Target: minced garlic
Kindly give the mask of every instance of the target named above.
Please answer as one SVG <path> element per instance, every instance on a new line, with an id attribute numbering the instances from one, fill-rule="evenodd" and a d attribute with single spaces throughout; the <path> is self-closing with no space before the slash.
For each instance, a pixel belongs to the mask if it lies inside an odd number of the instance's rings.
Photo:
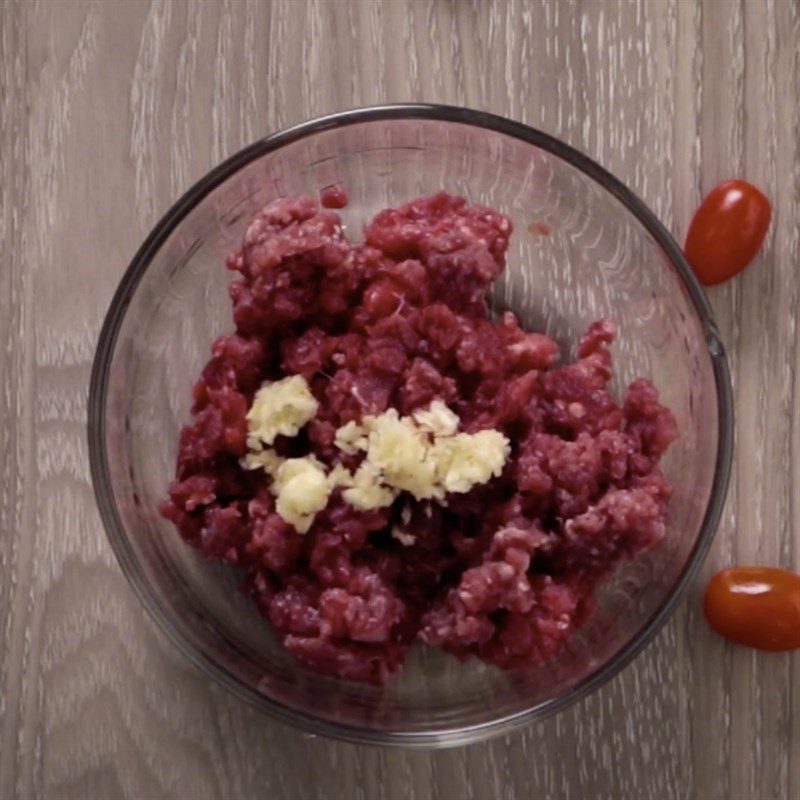
<path id="1" fill-rule="evenodd" d="M 313 456 L 285 459 L 269 447 L 278 435 L 293 436 L 317 413 L 318 405 L 303 376 L 294 376 L 272 383 L 265 383 L 259 391 L 247 416 L 249 428 L 248 444 L 250 451 L 241 461 L 243 468 L 250 470 L 261 468 L 272 478 L 270 490 L 276 496 L 276 512 L 301 533 L 308 531 L 316 514 L 324 509 L 333 490 L 341 486 L 343 499 L 361 511 L 389 506 L 403 490 L 417 498 L 443 501 L 447 493 L 463 493 L 501 473 L 510 451 L 508 439 L 496 430 L 483 430 L 474 434 L 458 433 L 459 417 L 440 400 L 433 401 L 427 409 L 419 409 L 410 416 L 400 416 L 396 409 L 365 417 L 360 423 L 350 422 L 336 430 L 335 445 L 345 453 L 365 452 L 364 459 L 354 473 L 342 465 L 336 465 L 329 471 Z M 396 537 L 404 546 L 412 543 L 413 535 L 398 531 Z"/>
<path id="2" fill-rule="evenodd" d="M 247 470 L 253 470 L 261 468 L 268 474 L 274 478 L 285 459 L 278 455 L 274 449 L 266 449 L 265 450 L 253 451 L 248 452 L 245 457 L 240 460 L 241 466 Z"/>
<path id="3" fill-rule="evenodd" d="M 332 488 L 322 464 L 312 456 L 285 460 L 275 475 L 271 489 L 276 496 L 276 511 L 284 520 L 294 526 L 299 533 L 306 533 L 313 522 L 315 515 L 327 505 Z"/>
<path id="4" fill-rule="evenodd" d="M 306 379 L 299 375 L 294 375 L 275 382 L 265 382 L 256 394 L 252 405 L 247 414 L 248 430 L 247 445 L 252 450 L 260 450 L 266 445 L 272 445 L 278 435 L 295 436 L 305 424 L 315 416 L 318 409 L 318 403 L 311 392 Z"/>
<path id="5" fill-rule="evenodd" d="M 404 532 L 396 527 L 394 527 L 391 532 L 391 536 L 402 545 L 406 547 L 414 545 L 416 541 L 416 536 L 412 534 Z"/>
<path id="6" fill-rule="evenodd" d="M 345 453 L 352 454 L 356 452 L 360 449 L 366 449 L 367 443 L 366 431 L 363 426 L 351 421 L 337 429 L 335 436 L 335 445 Z"/>
<path id="7" fill-rule="evenodd" d="M 399 490 L 408 491 L 419 500 L 441 495 L 435 480 L 435 465 L 430 458 L 431 446 L 429 437 L 415 425 L 411 417 L 400 417 L 395 409 L 390 409 L 381 415 L 365 417 L 364 424 L 369 431 L 366 461 L 379 470 L 384 483 Z"/>
<path id="8" fill-rule="evenodd" d="M 414 412 L 412 416 L 419 428 L 438 436 L 451 436 L 457 433 L 460 418 L 439 399 L 432 401 L 428 409 L 420 409 Z"/>
<path id="9" fill-rule="evenodd" d="M 361 510 L 369 510 L 391 505 L 397 495 L 397 491 L 383 484 L 380 471 L 368 461 L 364 461 L 350 478 L 342 494 L 346 502 Z"/>
<path id="10" fill-rule="evenodd" d="M 436 400 L 426 409 L 418 410 L 408 417 L 401 417 L 395 408 L 378 415 L 365 417 L 360 425 L 351 422 L 337 430 L 335 443 L 346 452 L 367 451 L 364 463 L 372 466 L 371 476 L 377 474 L 377 481 L 396 491 L 408 491 L 417 499 L 443 499 L 446 493 L 463 493 L 478 484 L 500 475 L 510 451 L 510 444 L 504 435 L 494 430 L 480 431 L 474 434 L 457 433 L 459 418 L 442 401 Z M 369 496 L 360 496 L 358 508 L 379 507 L 367 505 Z"/>
<path id="11" fill-rule="evenodd" d="M 474 485 L 487 482 L 491 477 L 496 477 L 500 475 L 510 451 L 510 445 L 505 436 L 496 430 L 483 430 L 473 434 L 460 433 L 452 437 L 438 438 L 433 447 L 433 460 L 436 466 L 436 478 L 446 492 L 461 493 L 469 491 Z"/>

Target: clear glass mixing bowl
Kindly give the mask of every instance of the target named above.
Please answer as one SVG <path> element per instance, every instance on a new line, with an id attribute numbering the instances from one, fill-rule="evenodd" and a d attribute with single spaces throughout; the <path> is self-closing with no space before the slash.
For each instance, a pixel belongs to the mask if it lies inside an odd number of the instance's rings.
<path id="1" fill-rule="evenodd" d="M 704 295 L 672 238 L 640 199 L 594 162 L 552 137 L 506 119 L 466 109 L 426 105 L 365 108 L 318 119 L 262 139 L 214 169 L 172 207 L 141 246 L 119 286 L 102 330 L 91 379 L 89 429 L 92 474 L 100 511 L 122 569 L 153 618 L 196 665 L 257 708 L 312 732 L 375 744 L 450 745 L 474 740 L 537 720 L 587 694 L 614 675 L 640 651 L 666 619 L 709 548 L 723 503 L 731 458 L 732 428 L 731 391 L 725 356 Z M 303 670 L 277 646 L 266 621 L 237 589 L 239 578 L 233 570 L 203 561 L 156 511 L 173 473 L 179 429 L 188 419 L 191 386 L 209 355 L 211 340 L 232 327 L 224 257 L 238 246 L 249 219 L 265 204 L 282 195 L 312 194 L 339 180 L 346 186 L 351 200 L 342 217 L 353 236 L 377 210 L 443 189 L 506 212 L 515 224 L 506 272 L 493 291 L 494 307 L 514 309 L 527 328 L 546 331 L 568 348 L 595 317 L 614 316 L 621 332 L 615 349 L 617 388 L 639 375 L 652 377 L 679 421 L 681 436 L 669 452 L 664 469 L 674 485 L 666 538 L 658 549 L 621 568 L 600 592 L 598 611 L 556 660 L 532 671 L 507 673 L 418 646 L 400 676 L 381 688 L 321 677 Z"/>

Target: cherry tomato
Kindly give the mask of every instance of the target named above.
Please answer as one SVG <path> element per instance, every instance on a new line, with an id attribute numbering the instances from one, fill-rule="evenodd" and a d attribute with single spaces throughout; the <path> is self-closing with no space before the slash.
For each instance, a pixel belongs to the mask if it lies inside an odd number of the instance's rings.
<path id="1" fill-rule="evenodd" d="M 707 195 L 692 219 L 684 248 L 687 259 L 703 285 L 714 285 L 733 277 L 751 262 L 761 247 L 769 227 L 772 210 L 771 203 L 756 187 L 742 180 L 729 180 L 718 185 Z"/>
<path id="2" fill-rule="evenodd" d="M 800 575 L 775 568 L 749 567 L 727 569 L 717 573 L 710 579 L 705 596 L 705 615 L 710 626 L 719 634 L 737 643 L 762 650 L 779 651 L 800 648 Z"/>

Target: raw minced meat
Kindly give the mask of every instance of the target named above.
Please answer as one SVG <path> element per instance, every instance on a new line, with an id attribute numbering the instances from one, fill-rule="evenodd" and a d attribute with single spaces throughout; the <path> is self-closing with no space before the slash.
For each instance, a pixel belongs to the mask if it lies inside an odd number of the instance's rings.
<path id="1" fill-rule="evenodd" d="M 648 379 L 637 379 L 619 402 L 607 390 L 612 371 L 610 346 L 616 334 L 612 320 L 591 323 L 577 349 L 577 360 L 559 367 L 557 344 L 540 332 L 528 332 L 507 312 L 494 322 L 487 313 L 486 292 L 503 269 L 512 224 L 504 214 L 443 193 L 381 212 L 366 226 L 363 243 L 346 239 L 338 214 L 322 207 L 311 197 L 275 200 L 250 223 L 241 248 L 227 261 L 239 276 L 230 289 L 236 331 L 217 340 L 193 392 L 192 422 L 181 432 L 176 477 L 161 513 L 173 521 L 183 538 L 210 559 L 222 560 L 243 570 L 246 588 L 285 646 L 302 665 L 340 678 L 381 683 L 401 667 L 408 647 L 417 640 L 446 649 L 460 658 L 475 657 L 504 668 L 524 668 L 553 657 L 592 611 L 593 590 L 622 561 L 654 546 L 664 535 L 666 505 L 671 491 L 658 462 L 678 430 Z M 458 416 L 461 431 L 499 430 L 512 443 L 501 475 L 443 500 L 417 500 L 402 491 L 389 507 L 359 510 L 344 499 L 341 487 L 332 493 L 304 536 L 278 514 L 263 470 L 246 470 L 239 463 L 247 451 L 247 412 L 263 382 L 303 375 L 317 403 L 317 412 L 296 437 L 277 435 L 273 447 L 284 458 L 314 455 L 328 470 L 338 465 L 353 471 L 364 454 L 343 451 L 336 443 L 337 429 L 368 416 L 396 409 L 401 416 L 442 402 Z M 344 191 L 326 192 L 322 206 L 339 206 L 346 202 Z"/>

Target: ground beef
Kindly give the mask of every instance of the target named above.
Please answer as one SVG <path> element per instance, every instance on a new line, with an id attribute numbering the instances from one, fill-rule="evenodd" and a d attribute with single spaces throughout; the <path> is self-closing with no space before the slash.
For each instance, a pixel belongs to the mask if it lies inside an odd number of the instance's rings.
<path id="1" fill-rule="evenodd" d="M 381 683 L 401 667 L 408 647 L 418 639 L 464 658 L 477 657 L 504 668 L 525 668 L 552 657 L 591 613 L 593 590 L 616 566 L 662 539 L 670 486 L 659 470 L 659 459 L 678 431 L 649 380 L 635 380 L 619 404 L 606 389 L 613 370 L 609 348 L 617 332 L 611 319 L 592 323 L 578 345 L 576 362 L 558 366 L 558 345 L 542 333 L 525 331 L 511 312 L 492 322 L 487 312 L 486 291 L 503 269 L 512 224 L 504 214 L 443 193 L 380 212 L 366 227 L 363 243 L 348 242 L 334 208 L 347 203 L 341 186 L 325 190 L 321 209 L 313 197 L 275 200 L 250 223 L 241 248 L 226 264 L 240 275 L 230 288 L 236 332 L 219 338 L 193 392 L 192 423 L 181 432 L 176 478 L 161 509 L 187 542 L 208 557 L 238 566 L 245 575 L 244 585 L 291 654 L 310 669 L 348 679 Z M 245 472 L 238 463 L 246 450 L 246 413 L 260 384 L 291 374 L 304 375 L 320 405 L 317 415 L 296 439 L 278 438 L 275 447 L 283 456 L 314 454 L 325 464 L 357 465 L 332 442 L 338 426 L 394 407 L 405 416 L 439 398 L 460 416 L 462 431 L 496 428 L 509 438 L 513 449 L 501 476 L 438 504 L 401 494 L 391 507 L 368 511 L 355 510 L 336 489 L 306 535 L 300 535 L 278 515 L 263 471 Z"/>
<path id="2" fill-rule="evenodd" d="M 345 189 L 340 183 L 336 183 L 325 188 L 320 192 L 320 200 L 321 204 L 324 208 L 335 209 L 340 209 L 346 207 L 348 203 L 348 197 Z"/>

